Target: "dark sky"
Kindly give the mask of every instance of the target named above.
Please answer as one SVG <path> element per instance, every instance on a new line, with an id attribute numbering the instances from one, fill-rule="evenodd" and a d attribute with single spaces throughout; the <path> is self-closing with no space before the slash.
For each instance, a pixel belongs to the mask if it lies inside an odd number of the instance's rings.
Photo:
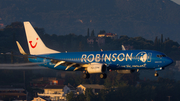
<path id="1" fill-rule="evenodd" d="M 51 1 L 47 0 L 37 0 L 35 3 L 30 0 L 5 0 L 0 2 L 0 26 L 5 25 L 5 26 L 17 21 L 23 22 L 24 21 L 30 21 L 34 27 L 44 28 L 46 33 L 51 34 L 65 35 L 70 33 L 74 33 L 77 35 L 87 35 L 87 30 L 89 27 L 90 33 L 93 29 L 96 35 L 101 30 L 106 30 L 104 31 L 118 34 L 118 36 L 125 35 L 132 37 L 142 36 L 143 38 L 154 40 L 156 36 L 160 37 L 163 33 L 165 38 L 169 37 L 174 40 L 180 42 L 180 41 L 177 35 L 180 33 L 180 6 L 169 0 L 146 0 L 148 1 L 140 0 L 102 0 L 92 0 L 88 1 L 84 0 L 80 0 L 76 1 L 72 0 L 55 0 Z M 179 2 L 179 0 L 173 0 Z"/>

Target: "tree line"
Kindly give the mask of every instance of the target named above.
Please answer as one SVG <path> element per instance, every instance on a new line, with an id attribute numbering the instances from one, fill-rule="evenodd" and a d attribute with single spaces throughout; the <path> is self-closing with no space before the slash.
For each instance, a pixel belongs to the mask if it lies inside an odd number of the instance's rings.
<path id="1" fill-rule="evenodd" d="M 88 28 L 86 36 L 81 35 L 77 35 L 73 33 L 66 35 L 47 34 L 43 28 L 39 28 L 35 27 L 35 29 L 45 44 L 50 48 L 63 52 L 67 51 L 69 52 L 88 51 L 100 51 L 101 49 L 106 50 L 121 50 L 121 45 L 128 45 L 132 46 L 134 50 L 138 49 L 143 50 L 141 49 L 156 50 L 164 53 L 170 57 L 175 60 L 178 60 L 180 55 L 180 50 L 179 43 L 174 41 L 169 38 L 163 38 L 163 33 L 160 38 L 156 37 L 155 38 L 154 40 L 148 40 L 142 37 L 129 37 L 125 35 L 122 35 L 115 39 L 105 37 L 105 44 L 102 46 L 98 46 L 97 41 L 96 43 L 97 34 L 100 33 L 105 33 L 104 29 L 100 31 L 96 34 L 93 29 L 91 32 Z M 4 28 L 0 30 L 0 53 L 3 53 L 12 52 L 16 54 L 19 53 L 17 46 L 15 41 L 19 41 L 21 45 L 27 53 L 29 52 L 27 44 L 26 37 L 24 29 L 22 22 L 14 22 L 10 24 L 12 25 L 8 25 Z M 88 44 L 86 39 L 90 37 L 94 37 L 94 43 L 92 44 Z M 1 55 L 2 63 L 4 57 L 5 56 Z"/>
<path id="2" fill-rule="evenodd" d="M 113 73 L 108 73 L 108 78 L 104 80 L 97 80 L 98 77 L 95 77 L 98 75 L 93 74 L 94 76 L 88 80 L 84 80 L 80 77 L 76 75 L 71 75 L 71 84 L 76 83 L 82 84 L 83 83 L 87 84 L 88 83 L 98 83 L 103 85 L 107 88 L 102 90 L 97 94 L 92 93 L 92 89 L 87 89 L 85 92 L 85 94 L 76 95 L 71 92 L 72 93 L 67 94 L 67 100 L 70 101 L 108 101 L 112 100 L 129 101 L 168 101 L 170 96 L 170 100 L 173 101 L 175 101 L 180 100 L 178 93 L 180 89 L 179 85 L 180 83 L 180 81 L 178 81 L 171 79 L 159 77 L 158 76 L 157 80 L 140 80 L 138 77 L 138 73 L 128 74 L 118 74 L 115 72 L 111 72 Z M 68 78 L 70 77 L 69 75 Z"/>

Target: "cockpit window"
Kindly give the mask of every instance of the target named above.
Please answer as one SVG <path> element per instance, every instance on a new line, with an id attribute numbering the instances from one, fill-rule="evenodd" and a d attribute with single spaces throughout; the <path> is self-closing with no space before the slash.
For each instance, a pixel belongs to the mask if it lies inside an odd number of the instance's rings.
<path id="1" fill-rule="evenodd" d="M 158 58 L 162 57 L 166 57 L 166 55 L 157 55 L 157 57 L 160 57 Z"/>

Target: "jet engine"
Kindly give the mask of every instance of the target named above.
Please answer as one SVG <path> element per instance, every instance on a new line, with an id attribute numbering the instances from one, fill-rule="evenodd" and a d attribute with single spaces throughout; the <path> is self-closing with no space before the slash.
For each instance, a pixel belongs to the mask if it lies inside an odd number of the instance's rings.
<path id="1" fill-rule="evenodd" d="M 87 68 L 87 72 L 91 74 L 92 73 L 101 73 L 106 72 L 107 68 L 108 67 L 104 64 L 100 63 L 91 63 Z"/>

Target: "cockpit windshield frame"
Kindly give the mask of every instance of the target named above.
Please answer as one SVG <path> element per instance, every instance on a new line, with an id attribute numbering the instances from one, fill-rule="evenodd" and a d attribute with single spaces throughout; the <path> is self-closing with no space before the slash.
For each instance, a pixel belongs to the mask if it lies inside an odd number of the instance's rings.
<path id="1" fill-rule="evenodd" d="M 157 57 L 161 58 L 162 57 L 166 57 L 166 55 L 160 54 L 162 55 L 157 55 Z"/>

